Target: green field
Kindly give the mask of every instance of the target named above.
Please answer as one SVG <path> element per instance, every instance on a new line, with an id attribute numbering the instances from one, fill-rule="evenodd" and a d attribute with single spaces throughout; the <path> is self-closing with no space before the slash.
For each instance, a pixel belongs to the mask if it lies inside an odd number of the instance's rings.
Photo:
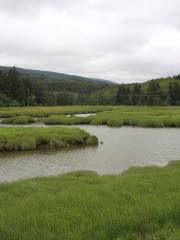
<path id="1" fill-rule="evenodd" d="M 77 172 L 61 175 L 56 177 L 36 178 L 10 183 L 4 183 L 0 184 L 0 240 L 6 240 L 25 239 L 27 240 L 44 239 L 82 240 L 139 240 L 176 240 L 180 239 L 180 161 L 170 163 L 167 167 L 162 168 L 158 167 L 133 168 L 121 175 L 117 176 L 100 176 L 92 172 Z"/>
<path id="2" fill-rule="evenodd" d="M 78 128 L 71 129 L 59 127 L 47 128 L 35 128 L 29 127 L 31 128 L 0 128 L 0 151 L 20 151 L 40 149 L 42 148 L 59 149 L 66 148 L 74 146 L 97 145 L 98 141 L 96 137 L 89 134 L 85 131 L 81 129 L 76 129 Z"/>
<path id="3" fill-rule="evenodd" d="M 73 106 L 67 107 L 41 107 L 19 108 L 0 108 L 0 116 L 2 117 L 13 116 L 10 118 L 5 118 L 2 123 L 17 124 L 27 124 L 33 122 L 41 122 L 50 125 L 56 124 L 63 125 L 83 124 L 104 125 L 119 127 L 124 125 L 127 126 L 152 127 L 180 127 L 180 107 L 147 107 L 121 106 Z M 87 117 L 83 117 L 69 116 L 64 114 L 76 114 L 78 113 L 97 113 L 96 115 Z"/>

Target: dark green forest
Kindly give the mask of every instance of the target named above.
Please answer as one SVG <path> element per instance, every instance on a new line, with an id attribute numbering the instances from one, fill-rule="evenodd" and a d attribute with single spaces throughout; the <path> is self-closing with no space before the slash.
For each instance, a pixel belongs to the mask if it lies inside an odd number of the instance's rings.
<path id="1" fill-rule="evenodd" d="M 128 84 L 115 84 L 108 81 L 86 78 L 70 75 L 47 72 L 43 74 L 39 71 L 27 70 L 27 71 L 13 67 L 14 68 L 0 68 L 0 107 L 15 106 L 25 106 L 48 105 L 52 106 L 57 105 L 129 105 L 180 105 L 180 75 L 148 81 L 144 83 Z"/>
<path id="2" fill-rule="evenodd" d="M 157 105 L 180 105 L 180 86 L 178 80 L 180 81 L 180 76 L 175 76 L 169 81 L 167 89 L 162 87 L 164 86 L 159 84 L 157 80 L 152 80 L 148 82 L 145 86 L 142 84 L 134 84 L 130 87 L 127 85 L 119 85 L 116 100 L 117 100 L 116 104 L 125 105 L 152 105 L 150 106 Z"/>
<path id="3" fill-rule="evenodd" d="M 68 105 L 87 104 L 87 96 L 92 93 L 104 88 L 105 87 L 112 84 L 111 82 L 85 78 L 81 77 L 63 74 L 54 73 L 37 71 L 31 70 L 24 70 L 15 68 L 1 67 L 0 70 L 0 106 L 25 106 L 48 105 Z"/>

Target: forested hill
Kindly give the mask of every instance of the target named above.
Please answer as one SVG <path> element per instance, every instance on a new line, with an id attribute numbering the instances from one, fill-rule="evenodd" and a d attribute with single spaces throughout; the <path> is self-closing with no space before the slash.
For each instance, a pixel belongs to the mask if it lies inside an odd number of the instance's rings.
<path id="1" fill-rule="evenodd" d="M 110 86 L 101 90 L 99 90 L 91 95 L 91 101 L 95 100 L 101 104 L 108 104 L 131 105 L 180 105 L 180 74 L 172 77 L 162 78 L 150 80 L 142 83 L 121 84 L 114 86 Z"/>
<path id="2" fill-rule="evenodd" d="M 34 70 L 30 69 L 25 69 L 16 67 L 17 71 L 19 72 L 20 76 L 25 77 L 35 78 L 40 79 L 38 78 L 43 78 L 50 81 L 51 80 L 56 81 L 54 80 L 63 81 L 83 81 L 91 83 L 102 84 L 113 84 L 113 82 L 106 80 L 102 79 L 90 78 L 79 76 L 67 74 L 55 72 L 49 71 Z M 1 66 L 0 67 L 0 71 L 9 71 L 13 67 Z"/>
<path id="3" fill-rule="evenodd" d="M 81 104 L 85 104 L 88 98 L 87 96 L 92 93 L 105 88 L 108 86 L 114 85 L 114 83 L 110 81 L 91 78 L 87 78 L 83 77 L 59 73 L 46 71 L 34 70 L 11 67 L 0 66 L 0 106 L 17 105 L 62 105 Z"/>
<path id="4" fill-rule="evenodd" d="M 108 81 L 87 78 L 76 76 L 44 71 L 20 69 L 20 68 L 0 67 L 0 107 L 5 106 L 18 106 L 41 105 L 117 105 L 115 104 L 124 105 L 180 105 L 180 75 L 152 80 L 143 83 L 123 84 L 118 84 Z"/>

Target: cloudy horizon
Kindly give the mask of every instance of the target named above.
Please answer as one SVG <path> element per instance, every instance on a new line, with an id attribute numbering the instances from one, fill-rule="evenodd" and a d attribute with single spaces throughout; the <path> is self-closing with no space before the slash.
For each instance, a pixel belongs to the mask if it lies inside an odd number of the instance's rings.
<path id="1" fill-rule="evenodd" d="M 4 1 L 0 1 L 0 29 L 1 33 L 0 46 L 0 65 L 5 66 L 15 66 L 23 68 L 45 70 L 96 78 L 105 79 L 120 83 L 139 82 L 155 78 L 179 74 L 180 72 L 179 64 L 177 60 L 180 59 L 180 19 L 179 14 L 180 2 L 176 0 L 113 0 L 109 1 L 105 0 L 37 0 L 26 1 L 24 0 L 8 0 Z"/>

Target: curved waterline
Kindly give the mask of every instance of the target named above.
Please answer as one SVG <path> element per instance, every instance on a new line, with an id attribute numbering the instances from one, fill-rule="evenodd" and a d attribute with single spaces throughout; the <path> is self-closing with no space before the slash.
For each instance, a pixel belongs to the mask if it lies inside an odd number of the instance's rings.
<path id="1" fill-rule="evenodd" d="M 90 170 L 95 171 L 100 174 L 119 174 L 130 167 L 135 166 L 157 165 L 161 166 L 165 165 L 170 161 L 180 159 L 180 129 L 168 128 L 159 129 L 157 128 L 135 128 L 131 127 L 113 128 L 102 126 L 81 125 L 77 127 L 85 130 L 91 134 L 96 135 L 103 144 L 101 144 L 97 147 L 79 148 L 74 148 L 69 150 L 57 151 L 41 151 L 26 153 L 12 153 L 0 154 L 0 181 L 10 181 L 24 178 L 28 178 L 38 176 L 43 176 L 56 175 L 62 173 L 79 170 Z"/>

